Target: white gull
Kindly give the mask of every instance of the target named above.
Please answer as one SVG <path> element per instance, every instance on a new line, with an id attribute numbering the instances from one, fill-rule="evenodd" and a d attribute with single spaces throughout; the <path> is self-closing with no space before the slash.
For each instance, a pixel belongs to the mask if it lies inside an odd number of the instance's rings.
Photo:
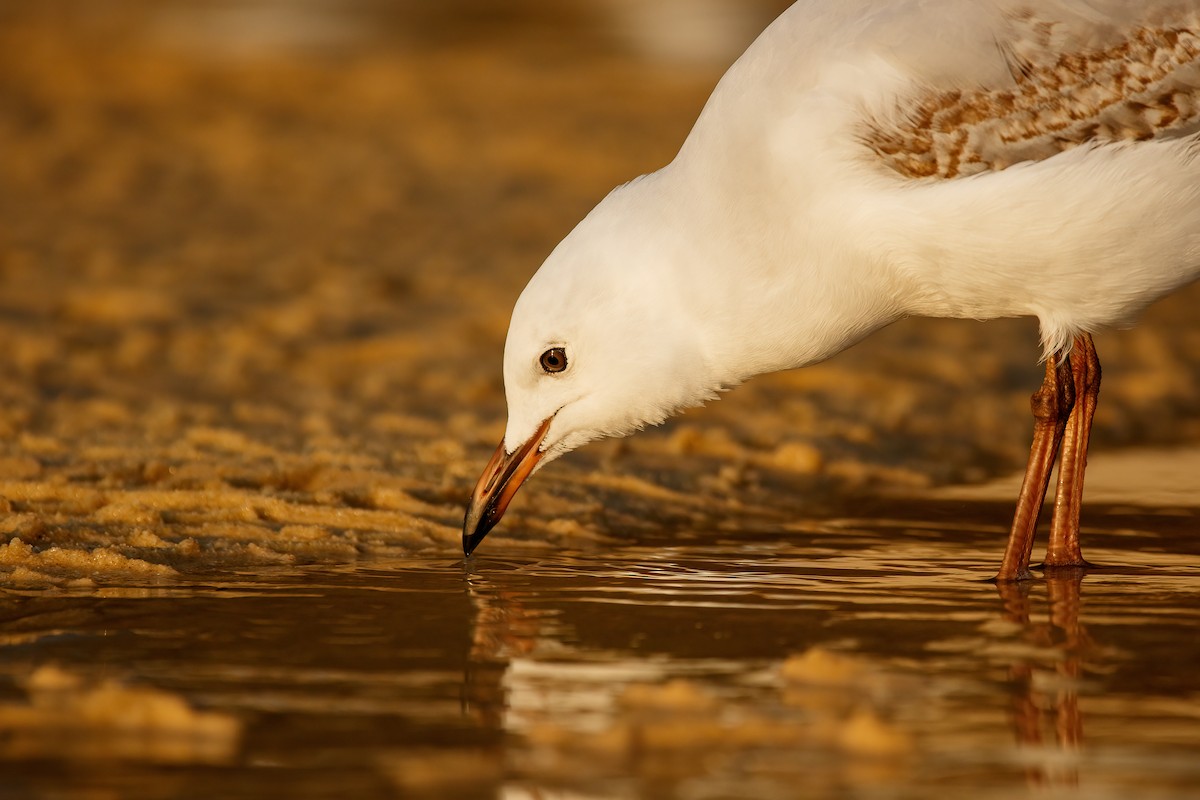
<path id="1" fill-rule="evenodd" d="M 998 580 L 1027 579 L 1034 531 L 1058 450 L 1063 458 L 1045 566 L 1082 569 L 1078 532 L 1084 464 L 1101 375 L 1090 333 L 1127 322 L 1148 305 L 1200 275 L 1200 1 L 1026 0 L 819 0 L 795 4 L 768 28 L 723 77 L 673 162 L 612 191 L 553 251 L 516 303 L 505 347 L 504 375 L 509 414 L 505 436 L 471 496 L 464 525 L 463 548 L 469 555 L 504 512 L 519 486 L 535 469 L 595 438 L 627 435 L 763 372 L 801 367 L 832 356 L 883 326 L 909 315 L 983 319 L 1029 315 L 1039 319 L 1047 377 L 1033 398 L 1034 443 Z"/>

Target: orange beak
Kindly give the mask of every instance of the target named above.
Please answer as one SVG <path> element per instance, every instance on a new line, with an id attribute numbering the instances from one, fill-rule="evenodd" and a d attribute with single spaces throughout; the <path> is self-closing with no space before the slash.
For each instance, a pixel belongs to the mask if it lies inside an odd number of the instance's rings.
<path id="1" fill-rule="evenodd" d="M 463 553 L 469 556 L 502 517 L 513 497 L 544 455 L 540 448 L 552 421 L 552 416 L 543 421 L 532 437 L 511 454 L 507 453 L 503 440 L 493 455 L 475 487 L 466 511 L 463 530 Z"/>

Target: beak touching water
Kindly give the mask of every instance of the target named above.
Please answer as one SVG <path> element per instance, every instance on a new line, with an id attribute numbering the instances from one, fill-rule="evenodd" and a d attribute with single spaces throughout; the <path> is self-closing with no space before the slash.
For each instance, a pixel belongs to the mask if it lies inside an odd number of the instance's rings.
<path id="1" fill-rule="evenodd" d="M 510 454 L 506 452 L 505 443 L 501 442 L 477 483 L 467 506 L 463 530 L 463 553 L 469 556 L 489 532 L 500 520 L 512 499 L 522 484 L 527 479 L 543 456 L 540 446 L 549 429 L 553 416 L 544 420 L 530 439 Z"/>

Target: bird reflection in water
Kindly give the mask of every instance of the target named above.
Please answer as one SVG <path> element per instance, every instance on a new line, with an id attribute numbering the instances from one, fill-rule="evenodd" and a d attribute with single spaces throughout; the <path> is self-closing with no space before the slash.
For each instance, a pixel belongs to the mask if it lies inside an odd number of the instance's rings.
<path id="1" fill-rule="evenodd" d="M 474 613 L 470 649 L 465 669 L 462 694 L 463 711 L 488 728 L 502 728 L 506 704 L 504 676 L 513 658 L 531 656 L 544 633 L 541 627 L 542 620 L 549 613 L 545 609 L 531 610 L 522 602 L 522 591 L 492 584 L 485 571 L 477 571 L 471 562 L 464 565 L 464 580 Z M 501 565 L 489 563 L 488 570 L 493 571 Z"/>
<path id="2" fill-rule="evenodd" d="M 1051 741 L 1062 757 L 1043 759 L 1027 768 L 1027 776 L 1032 785 L 1078 786 L 1078 765 L 1075 755 L 1083 745 L 1083 724 L 1078 695 L 1079 683 L 1088 657 L 1097 649 L 1080 620 L 1083 571 L 1074 569 L 1068 574 L 1045 574 L 1049 617 L 1045 621 L 1035 620 L 1030 583 L 997 582 L 1005 620 L 1022 626 L 1022 637 L 1042 658 L 1029 655 L 1013 664 L 1009 673 L 1014 689 L 1012 709 L 1014 730 L 1019 745 L 1045 750 Z M 1044 655 L 1054 653 L 1052 666 L 1047 665 Z"/>
<path id="3" fill-rule="evenodd" d="M 1154 605 L 1119 581 L 1098 582 L 1092 570 L 1087 617 L 1082 614 L 1083 573 L 1060 570 L 1035 581 L 987 586 L 969 569 L 949 579 L 922 560 L 933 550 L 926 539 L 872 534 L 862 540 L 907 553 L 887 575 L 857 570 L 863 554 L 840 562 L 817 556 L 819 536 L 802 547 L 714 544 L 656 554 L 650 547 L 608 548 L 599 558 L 582 552 L 468 562 L 463 580 L 472 615 L 462 695 L 464 717 L 502 740 L 509 780 L 539 786 L 553 778 L 577 787 L 610 780 L 628 797 L 638 782 L 653 779 L 677 786 L 696 779 L 698 763 L 706 779 L 735 787 L 752 780 L 771 790 L 756 795 L 788 797 L 796 779 L 833 788 L 911 781 L 920 797 L 945 796 L 946 787 L 1077 788 L 1136 780 L 1160 764 L 1191 781 L 1193 760 L 1170 747 L 1150 749 L 1143 742 L 1194 742 L 1194 709 L 1186 698 L 1168 702 L 1161 681 L 1179 682 L 1168 669 L 1145 672 L 1177 650 L 1178 616 L 1194 612 L 1173 603 L 1160 618 Z M 991 540 L 984 533 L 964 543 L 960 561 L 972 564 Z M 1186 592 L 1192 570 L 1157 571 L 1157 578 Z M 1140 670 L 1148 680 L 1132 694 L 1111 674 Z M 786 670 L 812 661 L 822 653 L 838 670 Z"/>

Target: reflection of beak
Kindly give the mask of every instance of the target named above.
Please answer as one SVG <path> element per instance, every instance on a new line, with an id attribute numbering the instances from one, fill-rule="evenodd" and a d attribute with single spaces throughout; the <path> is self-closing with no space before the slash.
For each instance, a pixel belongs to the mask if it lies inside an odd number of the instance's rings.
<path id="1" fill-rule="evenodd" d="M 515 494 L 531 473 L 544 454 L 539 448 L 550 426 L 553 416 L 543 421 L 531 438 L 511 454 L 507 454 L 503 440 L 493 455 L 476 485 L 467 507 L 463 530 L 463 548 L 465 555 L 469 556 L 487 534 L 500 520 Z"/>

